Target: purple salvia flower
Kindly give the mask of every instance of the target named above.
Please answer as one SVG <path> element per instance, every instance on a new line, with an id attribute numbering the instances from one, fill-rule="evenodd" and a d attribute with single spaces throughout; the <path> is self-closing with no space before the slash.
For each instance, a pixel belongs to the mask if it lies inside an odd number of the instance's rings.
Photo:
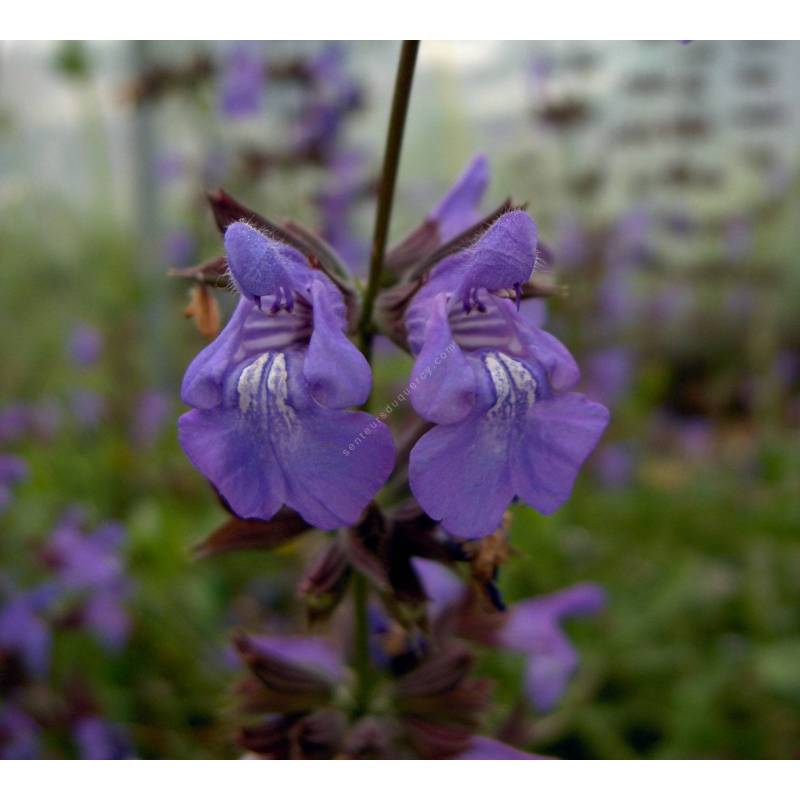
<path id="1" fill-rule="evenodd" d="M 168 398 L 161 392 L 156 389 L 143 393 L 139 398 L 136 405 L 133 429 L 133 439 L 138 446 L 143 447 L 151 445 L 158 437 L 170 416 L 171 410 L 171 404 Z"/>
<path id="2" fill-rule="evenodd" d="M 122 760 L 132 758 L 133 754 L 126 736 L 117 726 L 96 716 L 86 716 L 79 719 L 73 726 L 73 734 L 78 751 L 79 758 L 86 760 Z"/>
<path id="3" fill-rule="evenodd" d="M 606 604 L 605 590 L 595 584 L 586 583 L 577 585 L 553 594 L 524 601 L 513 606 L 506 622 L 498 636 L 499 645 L 524 653 L 529 656 L 525 680 L 526 695 L 540 712 L 549 712 L 562 697 L 578 664 L 578 653 L 559 625 L 565 617 L 591 615 L 603 610 Z"/>
<path id="4" fill-rule="evenodd" d="M 458 756 L 458 760 L 537 760 L 543 757 L 534 754 L 521 751 L 505 743 L 484 736 L 474 736 L 471 740 L 469 747 Z"/>
<path id="5" fill-rule="evenodd" d="M 89 367 L 96 363 L 102 354 L 103 344 L 102 335 L 98 329 L 90 325 L 82 324 L 74 327 L 69 340 L 69 350 L 73 362 L 80 367 Z"/>
<path id="6" fill-rule="evenodd" d="M 572 356 L 557 339 L 529 322 L 508 294 L 520 294 L 522 284 L 529 279 L 536 257 L 536 225 L 523 211 L 511 211 L 501 216 L 472 247 L 445 258 L 433 270 L 428 281 L 412 300 L 405 318 L 411 352 L 416 356 L 409 393 L 416 412 L 438 426 L 423 436 L 411 452 L 409 476 L 412 490 L 423 509 L 452 535 L 476 539 L 497 529 L 508 505 L 517 495 L 545 515 L 554 512 L 567 500 L 579 468 L 598 441 L 608 421 L 608 409 L 570 391 L 580 377 Z"/>
<path id="7" fill-rule="evenodd" d="M 118 587 L 110 589 L 103 589 L 92 594 L 86 599 L 81 614 L 81 621 L 84 627 L 93 634 L 107 648 L 111 650 L 117 650 L 125 644 L 130 634 L 131 620 L 123 601 L 124 592 Z"/>
<path id="8" fill-rule="evenodd" d="M 383 424 L 365 413 L 343 411 L 366 400 L 372 383 L 368 362 L 346 336 L 346 308 L 340 292 L 322 272 L 311 268 L 300 253 L 241 222 L 230 225 L 225 234 L 225 246 L 232 282 L 243 296 L 230 320 L 217 339 L 195 358 L 183 378 L 182 399 L 194 408 L 179 420 L 179 439 L 190 460 L 218 489 L 239 517 L 269 519 L 286 503 L 317 528 L 330 529 L 356 522 L 364 508 L 392 471 L 395 455 L 391 435 Z"/>
<path id="9" fill-rule="evenodd" d="M 55 565 L 61 582 L 68 588 L 81 589 L 97 589 L 116 584 L 123 578 L 124 571 L 119 549 L 124 537 L 124 529 L 118 523 L 108 523 L 100 527 L 92 534 L 84 534 L 76 520 L 68 518 L 57 527 L 47 545 L 47 555 Z"/>
<path id="10" fill-rule="evenodd" d="M 629 348 L 619 345 L 598 351 L 588 356 L 585 363 L 586 387 L 586 394 L 608 406 L 614 406 L 627 391 L 630 385 L 633 371 L 633 358 Z"/>
<path id="11" fill-rule="evenodd" d="M 54 532 L 46 547 L 45 554 L 59 581 L 65 588 L 82 593 L 81 621 L 85 628 L 93 633 L 102 643 L 111 648 L 117 648 L 124 644 L 130 630 L 130 621 L 124 604 L 129 588 L 120 551 L 126 532 L 120 524 L 111 522 L 98 527 L 92 534 L 86 534 L 81 530 L 78 515 L 71 515 L 63 520 Z"/>
<path id="12" fill-rule="evenodd" d="M 526 694 L 538 710 L 548 712 L 562 696 L 578 664 L 578 654 L 560 627 L 563 618 L 571 616 L 584 616 L 600 612 L 606 605 L 605 591 L 595 583 L 584 583 L 575 585 L 559 592 L 523 601 L 514 605 L 505 613 L 495 617 L 497 629 L 490 633 L 482 632 L 476 636 L 467 625 L 463 634 L 525 654 L 528 658 L 525 681 Z M 429 601 L 429 614 L 433 622 L 463 605 L 468 596 L 468 589 L 451 570 L 437 562 L 416 558 L 413 563 Z"/>
<path id="13" fill-rule="evenodd" d="M 33 590 L 11 595 L 0 609 L 0 649 L 17 653 L 28 670 L 34 675 L 41 676 L 46 672 L 49 663 L 51 644 L 51 635 L 49 627 L 42 617 L 58 594 L 58 589 L 49 583 Z"/>
<path id="14" fill-rule="evenodd" d="M 36 722 L 26 713 L 14 703 L 5 701 L 0 711 L 0 760 L 33 760 L 39 756 L 40 742 L 40 730 Z"/>
<path id="15" fill-rule="evenodd" d="M 189 231 L 182 229 L 177 229 L 170 232 L 164 237 L 162 247 L 164 260 L 172 266 L 177 267 L 188 266 L 195 260 L 197 245 L 195 238 Z"/>
<path id="16" fill-rule="evenodd" d="M 565 216 L 558 220 L 556 238 L 556 262 L 567 268 L 574 267 L 585 262 L 589 255 L 589 244 L 586 234 L 579 221 L 573 216 Z"/>
<path id="17" fill-rule="evenodd" d="M 17 442 L 28 433 L 30 422 L 30 412 L 22 403 L 16 403 L 0 409 L 0 444 L 9 444 Z"/>
<path id="18" fill-rule="evenodd" d="M 363 183 L 360 167 L 362 162 L 360 155 L 352 150 L 334 157 L 329 167 L 331 178 L 330 186 L 316 195 L 314 199 L 320 218 L 319 228 L 322 236 L 353 271 L 363 273 L 369 252 L 367 243 L 355 235 L 350 219 L 353 209 L 359 198 Z"/>
<path id="19" fill-rule="evenodd" d="M 489 167 L 487 158 L 483 155 L 478 155 L 470 163 L 456 182 L 438 202 L 427 218 L 438 224 L 439 240 L 445 243 L 476 223 L 480 219 L 479 206 L 489 182 Z"/>
<path id="20" fill-rule="evenodd" d="M 634 460 L 630 448 L 624 445 L 615 443 L 603 446 L 597 454 L 593 464 L 595 476 L 602 485 L 607 488 L 620 488 L 626 486 L 630 483 L 634 470 Z"/>
<path id="21" fill-rule="evenodd" d="M 225 53 L 219 90 L 219 107 L 221 115 L 231 118 L 239 118 L 256 115 L 261 111 L 266 80 L 265 65 L 260 44 L 252 42 L 237 42 L 230 46 Z"/>

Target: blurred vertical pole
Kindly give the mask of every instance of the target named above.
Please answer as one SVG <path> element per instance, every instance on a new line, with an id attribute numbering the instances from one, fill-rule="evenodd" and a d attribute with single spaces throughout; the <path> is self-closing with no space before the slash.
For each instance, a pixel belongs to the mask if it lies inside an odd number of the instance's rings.
<path id="1" fill-rule="evenodd" d="M 165 391 L 169 389 L 170 377 L 170 352 L 168 294 L 166 271 L 161 263 L 160 242 L 163 231 L 160 220 L 158 187 L 156 182 L 155 165 L 156 146 L 152 104 L 146 100 L 135 105 L 132 142 L 134 206 L 136 256 L 141 294 L 143 301 L 142 335 L 146 360 L 145 377 L 149 386 Z M 132 76 L 142 75 L 149 68 L 152 43 L 145 41 L 130 42 Z"/>

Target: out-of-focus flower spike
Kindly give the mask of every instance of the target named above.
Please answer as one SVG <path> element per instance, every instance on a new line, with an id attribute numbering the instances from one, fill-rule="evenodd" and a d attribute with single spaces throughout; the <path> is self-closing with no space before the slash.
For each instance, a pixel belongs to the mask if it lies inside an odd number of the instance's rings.
<path id="1" fill-rule="evenodd" d="M 460 760 L 538 760 L 544 757 L 516 749 L 500 741 L 481 736 L 474 736 L 470 741 L 468 748 L 456 756 Z"/>
<path id="2" fill-rule="evenodd" d="M 329 759 L 335 757 L 339 752 L 341 740 L 344 734 L 346 721 L 343 714 L 332 709 L 325 709 L 306 715 L 271 715 L 259 722 L 243 727 L 237 735 L 237 743 L 244 749 L 260 757 L 275 760 L 298 759 Z"/>
<path id="3" fill-rule="evenodd" d="M 328 642 L 322 639 L 307 637 L 280 637 L 252 636 L 240 632 L 234 636 L 234 644 L 241 657 L 257 680 L 257 684 L 246 680 L 237 687 L 243 709 L 253 711 L 273 711 L 285 713 L 309 710 L 328 703 L 337 687 L 344 679 L 344 666 L 338 654 Z"/>
<path id="4" fill-rule="evenodd" d="M 202 558 L 232 551 L 247 550 L 271 550 L 282 545 L 310 529 L 310 525 L 296 512 L 284 506 L 270 521 L 232 517 L 201 542 L 193 547 L 194 557 Z"/>

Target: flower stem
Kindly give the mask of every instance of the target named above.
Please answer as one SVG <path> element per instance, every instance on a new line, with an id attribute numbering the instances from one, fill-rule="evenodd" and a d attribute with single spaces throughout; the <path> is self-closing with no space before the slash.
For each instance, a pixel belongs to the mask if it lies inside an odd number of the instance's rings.
<path id="1" fill-rule="evenodd" d="M 372 356 L 373 325 L 372 318 L 376 296 L 380 287 L 403 137 L 419 43 L 418 41 L 403 41 L 396 76 L 380 181 L 368 279 L 363 299 L 362 311 L 359 323 L 359 344 L 369 364 Z M 356 571 L 353 581 L 354 645 L 353 668 L 356 674 L 356 684 L 353 711 L 353 717 L 361 717 L 368 711 L 374 682 L 369 651 L 368 599 L 369 588 L 365 576 Z"/>
<path id="2" fill-rule="evenodd" d="M 372 317 L 376 295 L 379 290 L 388 236 L 401 149 L 419 43 L 413 40 L 402 43 L 395 84 L 379 188 L 378 201 L 372 244 L 368 280 L 364 295 L 359 327 L 360 337 L 360 349 L 370 362 L 373 334 Z"/>

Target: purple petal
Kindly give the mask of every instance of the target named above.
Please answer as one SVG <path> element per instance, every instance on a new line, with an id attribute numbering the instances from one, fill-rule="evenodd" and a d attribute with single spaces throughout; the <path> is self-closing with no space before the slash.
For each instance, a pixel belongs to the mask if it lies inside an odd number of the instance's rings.
<path id="1" fill-rule="evenodd" d="M 554 631 L 552 642 L 546 647 L 541 648 L 528 661 L 525 673 L 525 693 L 538 711 L 545 713 L 551 711 L 562 698 L 577 667 L 579 661 L 577 652 L 564 635 L 558 631 Z"/>
<path id="2" fill-rule="evenodd" d="M 328 408 L 345 408 L 364 403 L 369 395 L 371 387 L 371 373 L 369 365 L 364 356 L 345 335 L 343 313 L 336 314 L 333 298 L 338 299 L 321 281 L 314 281 L 311 289 L 313 309 L 314 331 L 311 338 L 303 369 L 311 393 L 316 400 Z"/>
<path id="3" fill-rule="evenodd" d="M 309 269 L 306 261 L 298 251 L 271 239 L 245 222 L 234 222 L 225 230 L 224 243 L 231 279 L 242 295 L 254 301 L 262 297 L 273 296 L 279 301 L 290 298 L 295 289 L 299 288 L 297 277 L 306 277 Z"/>
<path id="4" fill-rule="evenodd" d="M 257 652 L 280 661 L 284 661 L 293 666 L 301 667 L 317 673 L 322 677 L 334 684 L 338 684 L 344 679 L 345 669 L 340 653 L 325 639 L 309 637 L 282 637 L 252 636 L 248 639 Z"/>
<path id="5" fill-rule="evenodd" d="M 425 331 L 424 344 L 414 364 L 409 387 L 411 401 L 416 411 L 427 420 L 442 424 L 457 422 L 465 417 L 474 405 L 477 386 L 476 377 L 466 357 L 453 339 L 447 315 L 445 295 L 438 295 L 431 304 L 430 315 Z"/>
<path id="6" fill-rule="evenodd" d="M 472 413 L 462 421 L 449 425 L 439 425 L 427 433 L 417 442 L 410 455 L 409 480 L 413 494 L 428 515 L 441 522 L 445 530 L 454 535 L 471 539 L 491 534 L 501 523 L 503 514 L 514 495 L 508 455 L 510 427 L 498 432 L 486 417 L 494 398 L 491 389 L 486 387 L 487 376 L 482 375 L 479 401 Z"/>
<path id="7" fill-rule="evenodd" d="M 467 749 L 458 756 L 458 760 L 539 760 L 541 756 L 521 751 L 497 740 L 480 736 L 473 736 Z"/>
<path id="8" fill-rule="evenodd" d="M 298 352 L 264 354 L 239 371 L 231 399 L 218 409 L 190 411 L 179 420 L 179 439 L 190 460 L 217 487 L 239 517 L 270 519 L 285 502 L 314 526 L 327 530 L 356 522 L 367 503 L 383 484 L 393 468 L 394 449 L 389 431 L 383 424 L 365 413 L 327 410 L 312 399 L 303 375 L 303 356 Z"/>
<path id="9" fill-rule="evenodd" d="M 29 670 L 38 676 L 45 673 L 50 658 L 51 637 L 49 628 L 36 613 L 39 609 L 35 597 L 31 594 L 25 594 L 12 599 L 7 605 L 0 610 L 0 647 L 18 652 Z"/>
<path id="10" fill-rule="evenodd" d="M 118 649 L 124 644 L 128 637 L 131 625 L 129 616 L 117 591 L 102 591 L 92 595 L 87 601 L 83 611 L 83 621 L 87 628 L 93 632 L 101 642 L 111 649 Z"/>
<path id="11" fill-rule="evenodd" d="M 576 393 L 566 395 L 535 403 L 530 408 L 525 426 L 519 431 L 512 454 L 514 493 L 543 514 L 553 514 L 568 498 L 581 465 L 595 447 L 608 423 L 609 414 L 606 408 Z"/>
<path id="12" fill-rule="evenodd" d="M 533 220 L 523 211 L 511 211 L 499 217 L 468 252 L 469 258 L 463 266 L 461 279 L 455 293 L 466 300 L 469 290 L 480 288 L 496 291 L 513 287 L 526 282 L 530 276 L 536 260 L 537 229 Z"/>
<path id="13" fill-rule="evenodd" d="M 601 586 L 591 583 L 581 583 L 558 592 L 524 601 L 513 606 L 499 635 L 499 643 L 504 647 L 528 654 L 530 658 L 527 666 L 525 679 L 526 693 L 539 711 L 546 712 L 551 710 L 563 695 L 579 661 L 577 652 L 558 624 L 565 616 L 594 614 L 605 608 L 606 594 Z"/>
<path id="14" fill-rule="evenodd" d="M 500 525 L 502 514 L 516 494 L 542 513 L 552 513 L 568 498 L 580 466 L 596 444 L 608 421 L 608 410 L 578 395 L 552 396 L 546 378 L 534 364 L 513 359 L 503 353 L 495 352 L 471 358 L 480 365 L 479 399 L 472 413 L 459 423 L 438 426 L 424 435 L 415 446 L 410 457 L 409 477 L 412 491 L 424 510 L 451 534 L 469 539 L 488 535 Z"/>
<path id="15" fill-rule="evenodd" d="M 473 159 L 453 186 L 439 201 L 429 217 L 438 223 L 440 241 L 447 242 L 476 223 L 480 219 L 479 209 L 480 201 L 489 183 L 489 166 L 487 158 L 481 154 Z"/>
<path id="16" fill-rule="evenodd" d="M 219 107 L 222 115 L 232 118 L 238 118 L 255 115 L 261 110 L 263 93 L 266 83 L 265 65 L 258 43 L 245 41 L 235 43 L 229 47 L 224 59 L 219 94 Z"/>
<path id="17" fill-rule="evenodd" d="M 86 760 L 118 760 L 132 757 L 130 747 L 123 733 L 113 724 L 94 716 L 87 716 L 76 721 L 73 731 L 80 758 Z"/>
<path id="18" fill-rule="evenodd" d="M 182 383 L 181 396 L 185 403 L 199 409 L 212 409 L 222 404 L 224 380 L 231 370 L 248 360 L 272 350 L 279 350 L 294 344 L 303 343 L 311 334 L 311 315 L 298 309 L 293 313 L 270 314 L 261 310 L 246 298 L 242 298 L 231 318 L 216 339 L 196 356 L 187 369 Z"/>
<path id="19" fill-rule="evenodd" d="M 447 609 L 458 605 L 465 595 L 466 587 L 453 571 L 439 563 L 428 559 L 413 558 L 412 563 L 421 581 L 426 595 L 429 601 L 429 614 L 434 619 Z"/>

